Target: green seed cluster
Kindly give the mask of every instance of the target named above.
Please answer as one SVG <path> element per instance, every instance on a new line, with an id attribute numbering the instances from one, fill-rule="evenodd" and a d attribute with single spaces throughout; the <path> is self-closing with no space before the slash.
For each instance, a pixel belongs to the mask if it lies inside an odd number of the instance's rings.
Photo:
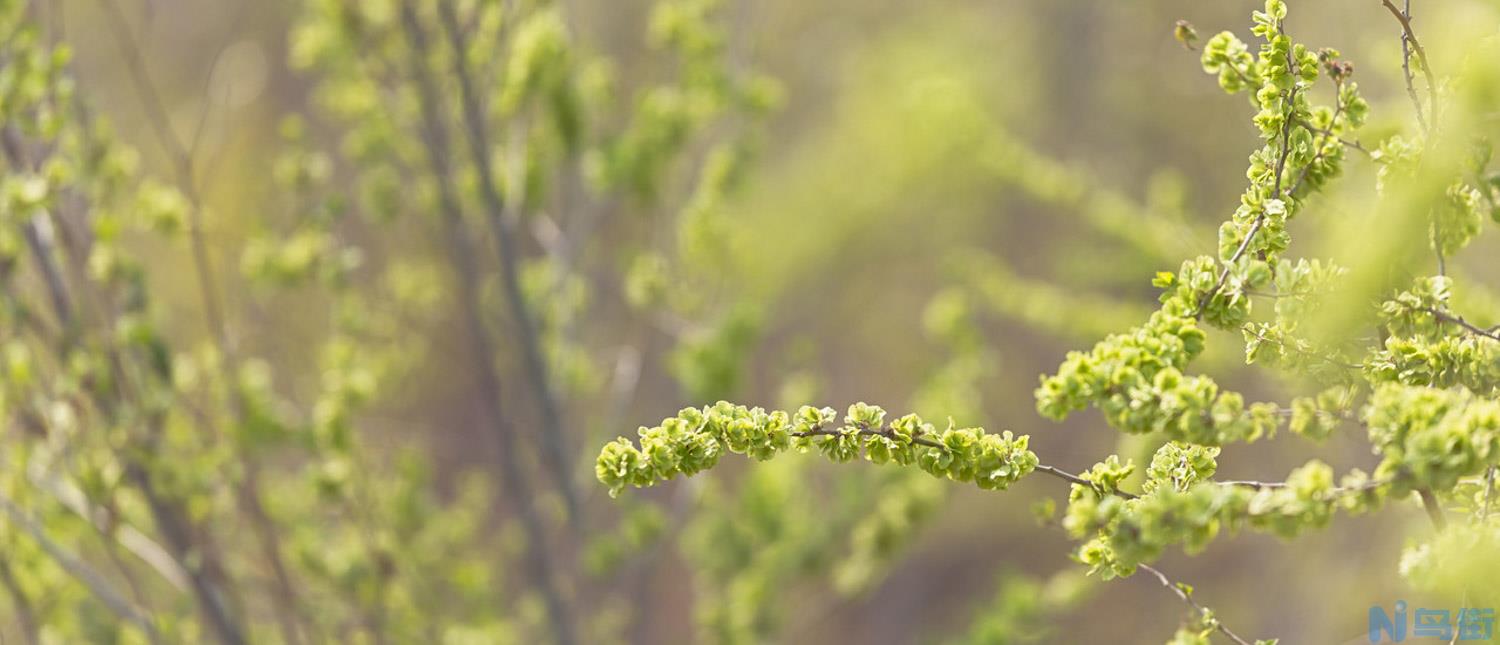
<path id="1" fill-rule="evenodd" d="M 1211 449 L 1169 443 L 1154 457 L 1144 495 L 1134 499 L 1094 486 L 1074 484 L 1063 524 L 1073 537 L 1083 540 L 1074 557 L 1106 578 L 1130 576 L 1140 564 L 1156 560 L 1169 546 L 1180 545 L 1190 554 L 1203 550 L 1218 534 L 1248 528 L 1290 538 L 1308 529 L 1325 526 L 1339 507 L 1358 512 L 1380 501 L 1378 489 L 1368 486 L 1369 478 L 1358 470 L 1344 477 L 1343 488 L 1336 487 L 1332 469 L 1315 460 L 1291 472 L 1283 486 L 1258 488 L 1207 481 L 1216 467 Z M 1132 468 L 1115 465 L 1099 465 L 1119 479 Z"/>
<path id="2" fill-rule="evenodd" d="M 1500 341 L 1471 333 L 1439 313 L 1449 310 L 1452 279 L 1442 276 L 1418 278 L 1410 289 L 1400 292 L 1382 304 L 1380 311 L 1381 320 L 1390 333 L 1381 346 L 1377 347 L 1365 366 L 1367 377 L 1372 382 L 1443 388 L 1461 386 L 1473 392 L 1495 392 L 1500 386 Z"/>
<path id="3" fill-rule="evenodd" d="M 985 490 L 1004 489 L 1033 470 L 1039 461 L 1027 447 L 1030 438 L 1009 433 L 989 434 L 980 428 L 949 428 L 940 432 L 916 415 L 907 415 L 887 423 L 884 409 L 862 403 L 851 405 L 840 423 L 835 409 L 804 406 L 794 414 L 721 402 L 702 408 L 686 408 L 657 426 L 638 429 L 639 446 L 623 437 L 605 445 L 596 463 L 596 477 L 616 495 L 627 486 L 643 487 L 712 468 L 725 453 L 745 454 L 757 460 L 767 460 L 792 447 L 800 451 L 816 451 L 835 462 L 846 462 L 862 456 L 875 464 L 915 465 L 933 476 L 973 483 Z"/>
<path id="4" fill-rule="evenodd" d="M 1230 273 L 1219 290 L 1215 261 L 1205 256 L 1184 263 L 1178 274 L 1160 273 L 1153 282 L 1163 289 L 1161 309 L 1150 316 L 1146 323 L 1124 334 L 1111 335 L 1086 352 L 1070 352 L 1056 374 L 1043 378 L 1036 394 L 1038 412 L 1057 421 L 1091 405 L 1098 407 L 1112 427 L 1130 434 L 1160 433 L 1170 439 L 1213 445 L 1258 439 L 1275 431 L 1278 421 L 1274 404 L 1246 404 L 1240 394 L 1223 390 L 1208 376 L 1183 374 L 1189 362 L 1204 350 L 1205 334 L 1198 326 L 1194 313 L 1201 313 L 1210 323 L 1226 328 L 1241 324 L 1250 313 L 1249 289 L 1262 287 L 1272 279 L 1266 262 L 1248 261 L 1243 275 Z"/>
<path id="5" fill-rule="evenodd" d="M 1500 221 L 1500 175 L 1489 171 L 1490 145 L 1479 140 L 1469 158 L 1448 165 L 1440 154 L 1438 96 L 1431 97 L 1420 132 L 1365 145 L 1358 136 L 1369 109 L 1339 52 L 1294 43 L 1283 29 L 1288 10 L 1283 0 L 1270 0 L 1253 16 L 1257 50 L 1225 31 L 1203 42 L 1201 65 L 1228 92 L 1247 96 L 1262 145 L 1248 157 L 1247 186 L 1219 232 L 1216 251 L 1155 275 L 1160 305 L 1141 324 L 1067 355 L 1055 373 L 1043 377 L 1034 393 L 1038 413 L 1056 421 L 1093 407 L 1113 429 L 1161 441 L 1137 493 L 1123 489 L 1137 468 L 1113 454 L 1076 477 L 1046 466 L 1042 470 L 1074 481 L 1061 525 L 1080 543 L 1075 557 L 1104 579 L 1128 575 L 1173 547 L 1196 553 L 1222 533 L 1250 529 L 1289 538 L 1327 524 L 1336 512 L 1365 513 L 1390 500 L 1422 500 L 1439 525 L 1443 512 L 1463 511 L 1489 536 L 1493 469 L 1500 464 L 1500 350 L 1492 318 L 1473 325 L 1454 311 L 1444 260 L 1467 247 L 1482 230 L 1486 211 Z M 836 463 L 855 459 L 915 466 L 933 475 L 1001 490 L 1038 466 L 1025 438 L 950 427 L 940 433 L 914 415 L 887 422 L 881 409 L 856 403 L 840 420 L 832 409 L 805 408 L 790 414 L 718 403 L 640 430 L 639 445 L 623 438 L 604 448 L 597 475 L 615 494 L 625 486 L 645 486 L 710 467 L 727 451 L 766 459 L 788 449 L 817 450 Z M 1290 245 L 1289 223 L 1341 170 L 1350 149 L 1366 155 L 1376 168 L 1375 193 L 1425 218 L 1428 248 L 1437 255 L 1440 276 L 1415 278 L 1409 286 L 1393 288 L 1331 261 L 1284 257 Z M 1380 463 L 1371 475 L 1356 469 L 1337 479 L 1332 468 L 1314 458 L 1276 482 L 1214 482 L 1220 445 L 1271 436 L 1285 421 L 1296 435 L 1321 442 L 1346 423 L 1364 423 Z M 1041 162 L 1014 145 L 994 161 L 1001 175 L 1041 201 L 1083 210 L 1085 219 L 1159 259 L 1182 257 L 1155 229 L 1122 230 L 1124 199 L 1084 190 L 1077 171 Z M 984 257 L 961 262 L 973 296 L 994 311 L 1063 333 L 1105 335 L 1081 304 L 1090 300 L 1029 284 Z M 1209 327 L 1243 336 L 1245 362 L 1290 374 L 1309 389 L 1285 405 L 1247 401 L 1191 368 L 1204 349 Z M 893 501 L 859 538 L 862 550 L 898 541 L 923 505 Z M 1409 551 L 1403 570 L 1431 571 L 1457 542 L 1447 536 Z M 1224 630 L 1211 611 L 1199 608 L 1172 642 L 1205 644 L 1212 633 Z M 929 325 L 943 328 L 962 313 L 963 297 L 950 294 L 929 311 Z M 1199 42 L 1196 31 L 1183 21 L 1175 37 L 1189 47 Z M 1329 321 L 1356 330 L 1341 338 L 1329 335 Z M 1046 501 L 1039 516 L 1050 522 L 1056 506 Z M 1336 298 L 1353 290 L 1360 300 Z M 1333 91 L 1313 87 L 1322 78 Z M 1413 193 L 1397 201 L 1391 191 Z M 1483 295 L 1464 303 L 1483 305 Z"/>
<path id="6" fill-rule="evenodd" d="M 1376 476 L 1390 476 L 1398 493 L 1420 488 L 1451 490 L 1461 478 L 1480 474 L 1489 466 L 1500 462 L 1500 401 L 1480 397 L 1463 388 L 1441 389 L 1395 385 L 1386 385 L 1375 390 L 1365 412 L 1371 442 L 1383 457 Z"/>

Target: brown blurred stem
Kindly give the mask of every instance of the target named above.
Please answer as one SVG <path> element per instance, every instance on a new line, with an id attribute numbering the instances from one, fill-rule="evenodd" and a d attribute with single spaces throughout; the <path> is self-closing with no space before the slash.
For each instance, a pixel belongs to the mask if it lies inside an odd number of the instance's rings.
<path id="1" fill-rule="evenodd" d="M 1440 502 L 1431 489 L 1423 487 L 1417 490 L 1419 496 L 1426 512 L 1431 522 L 1438 531 L 1444 530 L 1447 525 L 1446 517 Z"/>
<path id="2" fill-rule="evenodd" d="M 466 41 L 451 0 L 437 2 L 437 10 L 451 49 L 452 71 L 458 82 L 461 106 L 470 152 L 477 170 L 479 191 L 498 250 L 504 296 L 514 321 L 527 377 L 538 405 L 541 419 L 541 442 L 544 448 L 544 457 L 566 506 L 569 517 L 575 529 L 582 526 L 577 492 L 574 488 L 557 397 L 539 339 L 538 324 L 520 284 L 519 253 L 515 240 L 512 217 L 500 192 L 491 162 L 491 140 L 483 109 L 468 62 Z"/>
<path id="3" fill-rule="evenodd" d="M 412 47 L 412 72 L 417 86 L 425 147 L 432 170 L 449 249 L 449 256 L 459 287 L 458 298 L 472 350 L 471 355 L 481 391 L 479 397 L 498 444 L 500 463 L 499 473 L 520 518 L 531 554 L 524 560 L 544 601 L 555 638 L 560 645 L 572 645 L 577 642 L 574 623 L 555 577 L 548 538 L 535 504 L 535 498 L 523 469 L 515 434 L 500 406 L 501 382 L 494 360 L 494 344 L 484 320 L 480 302 L 479 268 L 474 247 L 453 183 L 453 173 L 450 167 L 450 138 L 438 89 L 428 66 L 430 46 L 415 8 L 410 1 L 401 3 L 401 21 L 406 38 Z"/>
<path id="4" fill-rule="evenodd" d="M 30 599 L 20 585 L 10 565 L 9 561 L 5 559 L 8 555 L 0 554 L 0 583 L 12 597 L 17 625 L 23 636 L 27 645 L 40 645 L 41 641 L 40 633 L 35 611 Z"/>
<path id="5" fill-rule="evenodd" d="M 44 236 L 40 226 L 38 216 L 34 216 L 24 225 L 24 237 L 46 285 L 49 299 L 65 338 L 73 328 L 74 318 L 68 287 L 57 262 L 50 239 Z M 23 140 L 13 125 L 7 125 L 0 129 L 0 145 L 13 172 L 35 172 L 34 163 L 28 161 Z"/>
<path id="6" fill-rule="evenodd" d="M 229 614 L 222 595 L 213 589 L 208 570 L 215 568 L 211 562 L 202 567 L 187 568 L 186 549 L 180 549 L 173 555 L 190 577 L 195 596 L 207 621 L 219 635 L 228 636 L 225 642 L 242 643 L 243 639 Z M 27 236 L 44 274 L 49 296 L 65 332 L 74 327 L 74 309 L 69 291 L 57 265 L 51 240 L 38 234 Z M 157 496 L 142 468 L 135 467 L 132 462 L 126 462 L 126 472 L 137 485 L 151 510 L 158 528 L 165 533 L 171 533 L 178 524 L 179 516 L 175 515 L 171 504 Z M 4 149 L 12 168 L 28 168 L 30 163 L 24 153 L 24 146 L 13 129 L 6 128 L 3 134 Z M 110 402 L 100 399 L 99 404 L 108 412 L 115 406 Z M 57 546 L 47 542 L 49 553 L 62 553 Z M 36 231 L 36 222 L 28 222 L 28 234 Z M 154 632 L 148 631 L 155 642 Z M 81 578 L 86 584 L 90 580 Z"/>
<path id="7" fill-rule="evenodd" d="M 246 404 L 238 384 L 239 362 L 229 336 L 221 297 L 217 289 L 214 266 L 204 235 L 202 200 L 197 190 L 193 155 L 172 130 L 168 113 L 147 69 L 143 55 L 118 4 L 112 0 L 97 0 L 110 15 L 113 33 L 157 141 L 169 159 L 179 188 L 188 200 L 188 229 L 192 256 L 206 322 L 222 360 L 222 379 L 235 419 L 246 419 Z M 302 644 L 297 594 L 285 564 L 276 530 L 259 493 L 259 463 L 247 449 L 235 450 L 244 474 L 237 487 L 241 507 L 248 517 L 264 559 L 272 571 L 275 588 L 271 594 L 282 636 L 291 645 Z M 229 635 L 227 630 L 221 630 L 221 636 Z"/>
<path id="8" fill-rule="evenodd" d="M 1496 467 L 1492 465 L 1486 469 L 1486 474 L 1483 505 L 1481 511 L 1479 519 L 1481 523 L 1487 520 L 1490 513 L 1496 473 Z"/>
<path id="9" fill-rule="evenodd" d="M 8 498 L 0 497 L 0 504 L 11 522 L 30 535 L 58 566 L 81 583 L 101 602 L 118 616 L 141 629 L 153 643 L 159 642 L 160 637 L 152 620 L 135 606 L 104 577 L 77 556 L 69 552 L 49 537 L 41 524 Z"/>

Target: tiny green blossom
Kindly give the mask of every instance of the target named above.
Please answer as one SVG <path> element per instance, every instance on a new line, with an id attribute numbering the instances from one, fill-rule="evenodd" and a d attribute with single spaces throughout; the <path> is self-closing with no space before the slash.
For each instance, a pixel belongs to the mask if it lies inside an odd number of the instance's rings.
<path id="1" fill-rule="evenodd" d="M 877 464 L 913 465 L 936 477 L 972 483 L 985 490 L 1003 490 L 1035 469 L 1038 459 L 1027 447 L 1029 438 L 1006 431 L 996 436 L 978 428 L 950 428 L 940 431 L 914 414 L 886 422 L 884 409 L 859 402 L 850 406 L 840 422 L 834 409 L 804 406 L 794 414 L 721 402 L 702 408 L 686 408 L 654 427 L 640 427 L 638 445 L 623 437 L 605 445 L 596 462 L 596 477 L 616 495 L 627 486 L 643 487 L 712 468 L 725 453 L 744 454 L 763 461 L 789 449 L 816 451 L 835 462 L 848 462 L 860 457 Z"/>

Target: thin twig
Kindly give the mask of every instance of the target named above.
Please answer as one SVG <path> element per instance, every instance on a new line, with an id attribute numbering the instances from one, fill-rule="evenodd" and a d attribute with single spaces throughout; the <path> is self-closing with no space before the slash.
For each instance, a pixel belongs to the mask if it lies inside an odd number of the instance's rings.
<path id="1" fill-rule="evenodd" d="M 1324 145 L 1319 145 L 1313 159 L 1303 167 L 1297 179 L 1287 193 L 1295 196 L 1308 178 L 1313 167 L 1319 163 L 1324 157 Z M 1329 123 L 1335 126 L 1344 109 L 1343 94 L 1343 82 L 1342 77 L 1333 77 L 1335 88 L 1335 109 Z M 1343 142 L 1340 138 L 1333 136 L 1331 130 L 1324 130 L 1323 136 Z"/>
<path id="2" fill-rule="evenodd" d="M 1466 320 L 1460 315 L 1448 313 L 1438 309 L 1430 307 L 1425 307 L 1421 309 L 1427 312 L 1442 321 L 1460 326 L 1467 331 L 1476 335 L 1496 341 L 1500 341 L 1500 332 L 1493 329 L 1486 329 L 1473 324 Z"/>
<path id="3" fill-rule="evenodd" d="M 570 474 L 571 469 L 557 398 L 547 363 L 542 352 L 537 320 L 520 284 L 519 251 L 514 239 L 512 218 L 498 187 L 491 161 L 492 149 L 483 107 L 468 64 L 466 41 L 451 0 L 437 2 L 437 9 L 449 41 L 454 76 L 458 79 L 462 109 L 470 152 L 477 171 L 480 194 L 486 209 L 491 230 L 495 238 L 501 266 L 500 276 L 505 298 L 514 320 L 526 373 L 537 402 L 541 419 L 541 442 L 544 447 L 544 455 L 575 529 L 581 529 L 581 511 Z"/>
<path id="4" fill-rule="evenodd" d="M 1411 23 L 1410 0 L 1405 0 L 1403 9 L 1398 10 L 1391 0 L 1382 0 L 1383 4 L 1400 24 L 1402 29 L 1401 38 L 1403 58 L 1403 76 L 1407 93 L 1414 107 L 1418 121 L 1424 133 L 1424 152 L 1432 147 L 1432 132 L 1438 118 L 1437 85 L 1434 79 L 1425 50 L 1417 39 Z M 1423 116 L 1423 107 L 1415 89 L 1410 64 L 1413 52 L 1415 53 L 1427 83 L 1431 121 Z M 1438 276 L 1447 276 L 1447 262 L 1440 240 L 1441 233 L 1439 218 L 1434 214 L 1431 229 L 1431 242 L 1436 258 Z"/>
<path id="5" fill-rule="evenodd" d="M 1250 480 L 1221 480 L 1212 482 L 1221 485 L 1243 487 L 1259 490 L 1269 490 L 1284 489 L 1288 487 L 1287 482 L 1270 482 Z M 1329 490 L 1330 496 L 1366 492 L 1391 483 L 1389 479 L 1372 479 L 1356 486 L 1344 486 L 1334 487 Z"/>
<path id="6" fill-rule="evenodd" d="M 1039 464 L 1033 469 L 1073 484 L 1096 487 L 1094 482 L 1086 478 L 1046 464 Z M 1289 485 L 1285 482 L 1271 482 L 1247 480 L 1226 480 L 1220 481 L 1208 480 L 1205 484 L 1263 489 L 1282 489 Z M 1373 479 L 1356 486 L 1334 487 L 1329 492 L 1333 495 L 1364 492 L 1389 484 L 1389 479 Z M 883 428 L 856 427 L 856 434 L 862 436 L 879 437 L 894 441 L 906 441 L 894 433 L 894 428 L 888 425 Z M 792 437 L 812 437 L 817 436 L 834 437 L 843 436 L 842 429 L 820 426 L 816 426 L 806 431 L 791 433 Z M 946 449 L 943 444 L 923 435 L 910 437 L 910 444 L 929 448 Z M 1141 496 L 1122 490 L 1114 489 L 1105 492 L 1127 499 L 1137 499 Z"/>
<path id="7" fill-rule="evenodd" d="M 1496 467 L 1492 465 L 1487 468 L 1484 483 L 1484 497 L 1481 509 L 1472 519 L 1475 525 L 1482 526 L 1486 523 L 1490 510 Z M 1467 607 L 1470 599 L 1470 591 L 1466 585 L 1462 596 L 1461 607 Z M 1455 631 L 1448 644 L 1455 645 L 1462 634 Z"/>
<path id="8" fill-rule="evenodd" d="M 0 586 L 4 586 L 12 598 L 15 609 L 15 617 L 19 629 L 25 638 L 27 645 L 41 645 L 40 629 L 34 606 L 16 577 L 7 559 L 10 554 L 0 554 Z"/>
<path id="9" fill-rule="evenodd" d="M 1092 487 L 1096 485 L 1090 480 L 1055 467 L 1039 463 L 1033 470 L 1061 479 L 1070 483 Z M 858 435 L 884 438 L 894 441 L 903 441 L 895 433 L 893 428 L 889 425 L 884 428 L 859 427 L 856 431 Z M 818 426 L 803 432 L 792 433 L 792 437 L 806 437 L 819 436 L 836 437 L 844 434 L 838 429 Z M 945 449 L 944 444 L 924 436 L 913 436 L 910 440 L 910 444 L 930 448 Z M 1128 499 L 1135 499 L 1140 496 L 1124 491 L 1111 489 L 1110 493 Z"/>
<path id="10" fill-rule="evenodd" d="M 1210 301 L 1223 288 L 1233 267 L 1244 254 L 1265 223 L 1267 214 L 1263 211 L 1257 215 L 1244 239 L 1225 264 L 1213 287 L 1202 296 L 1193 317 L 1201 316 Z M 1274 171 L 1273 199 L 1282 199 L 1282 177 L 1290 151 L 1290 133 L 1294 121 L 1293 114 L 1284 119 L 1281 140 L 1280 151 Z M 1298 88 L 1294 85 L 1285 100 L 1295 112 L 1295 100 Z"/>
<path id="11" fill-rule="evenodd" d="M 1149 565 L 1143 563 L 1138 565 L 1140 569 L 1152 574 L 1162 586 L 1170 590 L 1195 611 L 1205 618 L 1212 619 L 1215 629 L 1239 645 L 1250 645 L 1250 643 L 1235 633 L 1218 620 L 1212 616 L 1212 612 L 1198 603 L 1182 586 L 1174 583 L 1162 572 Z"/>
<path id="12" fill-rule="evenodd" d="M 1248 324 L 1244 330 L 1263 342 L 1272 343 L 1286 349 L 1307 357 L 1319 359 L 1337 367 L 1353 370 L 1361 370 L 1365 367 L 1361 364 L 1350 363 L 1331 356 L 1315 353 L 1281 341 L 1265 337 Z"/>
<path id="13" fill-rule="evenodd" d="M 1484 499 L 1479 519 L 1480 523 L 1485 522 L 1490 512 L 1496 474 L 1496 467 L 1492 465 L 1486 470 Z"/>
<path id="14" fill-rule="evenodd" d="M 1320 128 L 1303 119 L 1299 119 L 1297 124 L 1313 133 L 1333 138 L 1346 147 L 1360 152 L 1369 157 L 1373 157 L 1374 152 L 1357 140 L 1351 140 L 1338 137 L 1330 130 L 1326 128 Z"/>
<path id="15" fill-rule="evenodd" d="M 236 418 L 246 417 L 242 390 L 238 386 L 239 368 L 237 355 L 230 340 L 221 298 L 217 288 L 214 266 L 204 235 L 202 200 L 197 187 L 192 150 L 183 143 L 174 132 L 164 103 L 151 78 L 140 46 L 129 31 L 126 16 L 114 0 L 98 0 L 99 4 L 111 14 L 112 30 L 158 143 L 166 154 L 175 174 L 178 186 L 188 201 L 189 241 L 205 319 L 221 357 L 223 383 Z M 235 451 L 245 474 L 237 487 L 242 507 L 249 518 L 264 558 L 272 570 L 276 588 L 272 595 L 272 602 L 283 637 L 290 645 L 298 645 L 303 642 L 300 632 L 297 594 L 285 565 L 276 531 L 260 497 L 258 481 L 259 465 L 247 451 Z"/>
<path id="16" fill-rule="evenodd" d="M 153 621 L 135 606 L 104 577 L 87 565 L 84 561 L 55 542 L 46 533 L 43 526 L 8 498 L 0 497 L 0 505 L 14 524 L 18 525 L 36 541 L 48 555 L 65 571 L 80 582 L 110 610 L 128 622 L 137 626 L 154 641 L 160 638 Z"/>
<path id="17" fill-rule="evenodd" d="M 1430 488 L 1423 487 L 1417 490 L 1424 508 L 1431 522 L 1438 531 L 1444 530 L 1448 524 L 1440 502 Z"/>
<path id="18" fill-rule="evenodd" d="M 1430 125 L 1423 115 L 1423 107 L 1414 87 L 1410 64 L 1411 53 L 1415 53 L 1428 86 L 1429 106 L 1433 114 L 1433 122 L 1437 117 L 1437 86 L 1425 50 L 1417 38 L 1412 27 L 1409 9 L 1410 0 L 1406 0 L 1406 11 L 1398 9 L 1391 0 L 1382 0 L 1383 4 L 1399 23 L 1402 29 L 1403 67 L 1407 92 L 1414 105 L 1419 122 L 1424 131 L 1430 133 Z"/>
<path id="19" fill-rule="evenodd" d="M 433 174 L 454 272 L 459 284 L 459 300 L 472 349 L 472 358 L 481 390 L 479 399 L 492 426 L 501 462 L 499 473 L 520 518 L 531 555 L 524 560 L 545 604 L 555 639 L 561 645 L 578 643 L 573 619 L 555 579 L 549 540 L 522 467 L 517 438 L 500 406 L 501 382 L 494 360 L 494 345 L 484 321 L 480 301 L 479 269 L 472 238 L 465 223 L 450 164 L 450 137 L 436 83 L 426 63 L 430 46 L 412 1 L 401 3 L 400 16 L 403 30 L 412 50 L 412 72 L 417 86 L 425 149 Z"/>

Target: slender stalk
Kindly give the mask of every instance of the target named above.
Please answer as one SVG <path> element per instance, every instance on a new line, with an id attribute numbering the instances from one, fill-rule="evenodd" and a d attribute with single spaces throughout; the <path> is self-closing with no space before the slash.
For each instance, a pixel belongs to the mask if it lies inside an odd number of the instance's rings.
<path id="1" fill-rule="evenodd" d="M 1254 239 L 1265 224 L 1266 214 L 1262 211 L 1253 222 L 1244 239 L 1225 264 L 1216 281 L 1214 286 L 1203 295 L 1199 302 L 1194 317 L 1200 316 L 1214 296 L 1223 288 L 1235 264 L 1246 252 Z M 1281 137 L 1280 151 L 1274 171 L 1274 184 L 1272 193 L 1278 200 L 1283 196 L 1282 181 L 1286 163 L 1289 156 L 1291 128 L 1295 121 L 1292 114 L 1284 120 Z M 1286 101 L 1295 112 L 1295 100 L 1298 88 L 1294 86 L 1288 93 Z"/>
<path id="2" fill-rule="evenodd" d="M 1482 328 L 1469 322 L 1459 315 L 1449 313 L 1435 308 L 1428 307 L 1422 309 L 1442 321 L 1457 325 L 1472 334 L 1500 342 L 1500 330 Z"/>
<path id="3" fill-rule="evenodd" d="M 1196 612 L 1205 617 L 1211 617 L 1211 611 L 1199 604 L 1182 586 L 1172 582 L 1164 573 L 1146 564 L 1139 564 L 1139 568 L 1153 575 L 1161 585 L 1171 591 Z M 1248 641 L 1239 636 L 1215 618 L 1213 622 L 1215 629 L 1239 645 L 1251 645 Z"/>
<path id="4" fill-rule="evenodd" d="M 188 572 L 197 599 L 207 622 L 224 642 L 234 644 L 243 643 L 244 639 L 223 602 L 223 598 L 213 587 L 202 570 L 195 568 Z M 50 240 L 39 235 L 35 237 L 27 236 L 33 251 L 42 265 L 50 298 L 65 330 L 73 327 L 73 308 L 69 292 L 57 266 Z M 127 471 L 133 471 L 138 475 L 133 478 L 152 510 L 155 522 L 164 532 L 180 524 L 178 515 L 173 512 L 170 505 L 156 495 L 143 469 L 127 464 Z M 13 167 L 23 167 L 30 162 L 26 159 L 22 142 L 13 129 L 6 128 L 0 135 L 6 155 Z M 180 564 L 187 561 L 188 547 L 176 550 L 174 557 Z M 111 415 L 114 408 L 113 404 L 100 400 L 101 406 Z M 28 222 L 28 229 L 33 230 L 37 222 Z M 13 514 L 21 511 L 14 508 Z"/>
<path id="5" fill-rule="evenodd" d="M 1349 363 L 1336 357 L 1308 351 L 1296 346 L 1266 337 L 1247 325 L 1244 329 L 1259 340 L 1276 345 L 1285 350 L 1294 352 L 1305 357 L 1319 359 L 1333 366 L 1356 371 L 1365 368 L 1362 364 Z"/>
<path id="6" fill-rule="evenodd" d="M 1434 527 L 1439 531 L 1446 529 L 1447 523 L 1446 517 L 1440 502 L 1431 489 L 1423 487 L 1417 490 L 1425 511 Z"/>
<path id="7" fill-rule="evenodd" d="M 75 317 L 67 285 L 53 251 L 51 236 L 45 233 L 46 214 L 40 214 L 27 221 L 23 229 L 24 238 L 46 286 L 49 299 L 60 328 L 67 334 L 74 327 Z M 36 172 L 35 164 L 27 158 L 24 142 L 14 126 L 8 125 L 0 129 L 0 145 L 11 168 L 16 172 Z"/>
<path id="8" fill-rule="evenodd" d="M 1038 464 L 1034 470 L 1070 483 L 1093 487 L 1094 483 L 1086 478 L 1046 464 Z M 1205 481 L 1206 484 L 1243 487 L 1258 489 L 1278 489 L 1287 487 L 1286 482 L 1271 482 L 1244 480 Z M 1375 479 L 1358 486 L 1333 488 L 1331 492 L 1336 495 L 1357 492 L 1363 492 L 1388 484 L 1387 479 Z M 857 433 L 864 436 L 872 436 L 895 440 L 900 440 L 890 426 L 883 428 L 860 428 Z M 841 431 L 832 428 L 816 427 L 807 431 L 794 433 L 793 437 L 828 436 L 841 436 Z M 910 444 L 933 448 L 943 448 L 942 444 L 925 436 L 913 436 L 910 440 Z M 1107 492 L 1126 499 L 1138 499 L 1139 495 L 1116 489 Z"/>
<path id="9" fill-rule="evenodd" d="M 458 82 L 461 105 L 470 153 L 477 171 L 479 191 L 498 250 L 504 295 L 514 321 L 528 380 L 539 407 L 544 456 L 576 529 L 581 520 L 577 493 L 572 481 L 561 417 L 548 366 L 542 352 L 536 319 L 520 285 L 519 252 L 514 237 L 512 218 L 498 187 L 490 158 L 492 147 L 484 113 L 468 62 L 465 38 L 451 0 L 441 0 L 435 4 L 451 48 L 452 72 Z"/>
<path id="10" fill-rule="evenodd" d="M 1404 10 L 1396 7 L 1392 0 L 1381 0 L 1384 7 L 1393 15 L 1400 25 L 1402 30 L 1403 70 L 1407 93 L 1414 106 L 1419 123 L 1423 130 L 1430 133 L 1431 126 L 1423 114 L 1423 107 L 1415 89 L 1410 64 L 1412 54 L 1415 54 L 1427 84 L 1430 108 L 1433 113 L 1433 120 L 1436 120 L 1437 98 L 1437 86 L 1425 50 L 1416 36 L 1411 23 L 1410 8 L 1410 1 L 1406 0 Z"/>
<path id="11" fill-rule="evenodd" d="M 1478 522 L 1482 523 L 1486 521 L 1490 513 L 1496 474 L 1496 467 L 1492 465 L 1486 469 L 1484 500 Z"/>
<path id="12" fill-rule="evenodd" d="M 173 132 L 167 112 L 150 76 L 138 44 L 128 30 L 125 16 L 114 0 L 98 0 L 99 4 L 111 14 L 112 30 L 158 143 L 167 155 L 176 177 L 177 185 L 188 201 L 188 226 L 191 251 L 205 319 L 222 360 L 223 380 L 233 412 L 238 420 L 245 417 L 243 396 L 237 385 L 239 369 L 238 358 L 230 341 L 221 298 L 217 290 L 214 266 L 204 234 L 202 201 L 197 189 L 192 153 Z M 297 594 L 286 567 L 275 528 L 259 494 L 259 464 L 247 451 L 239 449 L 236 453 L 245 474 L 236 487 L 241 507 L 249 518 L 263 557 L 272 571 L 275 588 L 271 594 L 279 626 L 284 639 L 291 645 L 299 645 L 304 641 L 300 631 Z"/>
<path id="13" fill-rule="evenodd" d="M 137 608 L 103 576 L 91 568 L 87 563 L 58 544 L 47 535 L 43 526 L 8 498 L 0 497 L 0 506 L 13 523 L 30 535 L 61 568 L 89 589 L 91 593 L 116 615 L 141 629 L 153 642 L 159 640 L 159 635 L 152 619 Z"/>
<path id="14" fill-rule="evenodd" d="M 500 405 L 501 382 L 494 360 L 494 345 L 484 321 L 480 303 L 479 267 L 472 238 L 464 219 L 450 166 L 450 138 L 436 83 L 427 64 L 430 43 L 411 1 L 401 3 L 400 17 L 405 35 L 412 48 L 412 73 L 417 85 L 425 147 L 435 182 L 453 270 L 458 281 L 459 299 L 480 389 L 478 394 L 499 449 L 500 474 L 522 524 L 531 553 L 525 562 L 546 606 L 554 637 L 560 645 L 572 645 L 578 642 L 572 617 L 555 578 L 549 540 L 534 502 L 534 496 L 522 466 L 515 432 L 510 426 Z"/>
<path id="15" fill-rule="evenodd" d="M 11 596 L 15 609 L 15 616 L 18 628 L 25 639 L 27 645 L 40 645 L 41 641 L 40 630 L 35 611 L 30 599 L 20 585 L 8 561 L 0 554 L 0 586 L 4 587 Z"/>

